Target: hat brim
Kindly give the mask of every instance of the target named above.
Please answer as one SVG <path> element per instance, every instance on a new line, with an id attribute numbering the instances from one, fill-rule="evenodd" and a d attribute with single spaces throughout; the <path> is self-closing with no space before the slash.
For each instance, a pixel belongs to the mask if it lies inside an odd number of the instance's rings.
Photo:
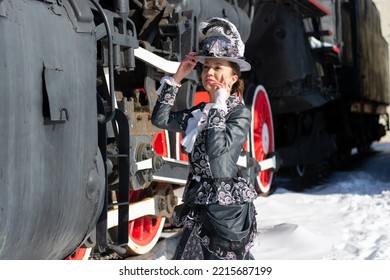
<path id="1" fill-rule="evenodd" d="M 215 58 L 225 59 L 225 60 L 236 63 L 240 68 L 241 73 L 242 72 L 251 70 L 251 65 L 246 61 L 242 59 L 227 57 L 221 57 L 209 56 L 205 56 L 199 55 L 201 56 L 194 56 L 198 59 L 200 63 L 204 64 L 206 60 L 206 59 Z"/>

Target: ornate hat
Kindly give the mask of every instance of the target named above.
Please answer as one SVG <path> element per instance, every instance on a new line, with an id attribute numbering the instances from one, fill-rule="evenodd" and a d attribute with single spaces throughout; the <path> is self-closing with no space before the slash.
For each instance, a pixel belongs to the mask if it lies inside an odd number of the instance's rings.
<path id="1" fill-rule="evenodd" d="M 235 25 L 223 18 L 214 17 L 205 22 L 201 22 L 199 25 L 200 36 L 199 38 L 200 42 L 199 54 L 196 56 L 202 64 L 208 58 L 222 58 L 235 63 L 239 65 L 241 71 L 248 71 L 251 69 L 251 65 L 245 61 L 244 56 L 245 46 L 241 39 L 241 37 Z"/>

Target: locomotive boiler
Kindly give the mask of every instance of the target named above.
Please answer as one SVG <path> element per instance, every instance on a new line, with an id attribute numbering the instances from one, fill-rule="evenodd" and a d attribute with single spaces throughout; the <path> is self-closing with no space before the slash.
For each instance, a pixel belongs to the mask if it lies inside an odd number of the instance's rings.
<path id="1" fill-rule="evenodd" d="M 182 58 L 189 52 L 198 50 L 198 23 L 214 16 L 227 18 L 237 26 L 246 44 L 245 55 L 253 69 L 243 76 L 246 85 L 245 103 L 252 111 L 250 132 L 238 163 L 241 171 L 252 181 L 260 195 L 270 195 L 275 187 L 273 178 L 289 173 L 291 187 L 300 191 L 325 174 L 331 166 L 349 157 L 353 148 L 363 153 L 389 129 L 386 108 L 390 100 L 387 44 L 381 34 L 379 14 L 371 0 L 233 0 L 0 0 L 0 128 L 1 132 L 0 199 L 0 259 L 73 259 L 122 257 L 149 252 L 156 244 L 165 225 L 165 219 L 171 216 L 175 206 L 181 203 L 181 198 L 188 171 L 188 159 L 180 144 L 181 134 L 161 130 L 151 125 L 150 116 L 157 98 L 156 91 L 163 76 L 175 72 Z M 209 99 L 199 84 L 199 71 L 195 70 L 181 85 L 174 109 L 184 109 Z"/>

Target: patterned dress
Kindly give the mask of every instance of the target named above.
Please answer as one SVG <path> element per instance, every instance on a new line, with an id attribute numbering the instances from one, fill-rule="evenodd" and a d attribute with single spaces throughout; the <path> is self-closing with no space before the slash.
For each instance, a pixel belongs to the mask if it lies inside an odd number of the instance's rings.
<path id="1" fill-rule="evenodd" d="M 189 155 L 189 174 L 183 197 L 183 204 L 175 208 L 175 213 L 171 220 L 172 224 L 183 228 L 173 259 L 251 259 L 249 251 L 253 245 L 253 241 L 256 234 L 256 213 L 253 202 L 257 194 L 252 184 L 245 178 L 239 176 L 239 171 L 235 164 L 245 139 L 236 139 L 234 131 L 241 132 L 236 137 L 247 135 L 248 120 L 233 116 L 241 115 L 239 110 L 247 110 L 239 100 L 235 93 L 226 100 L 227 111 L 216 108 L 210 109 L 206 117 L 207 123 L 204 129 L 197 134 L 193 148 Z M 183 132 L 187 126 L 188 119 L 192 117 L 191 112 L 196 109 L 204 110 L 205 104 L 200 105 L 185 112 L 168 112 L 167 106 L 173 106 L 177 88 L 166 83 L 162 87 L 157 103 L 152 116 L 152 122 L 157 123 L 156 117 L 160 119 L 160 127 L 167 129 L 174 128 L 178 124 Z M 219 149 L 207 150 L 214 144 L 219 141 L 223 143 L 217 146 L 223 146 L 216 156 L 212 155 Z M 223 168 L 225 162 L 220 162 L 225 160 L 227 168 Z M 233 134 L 224 137 L 224 134 Z M 242 124 L 246 127 L 238 127 Z"/>

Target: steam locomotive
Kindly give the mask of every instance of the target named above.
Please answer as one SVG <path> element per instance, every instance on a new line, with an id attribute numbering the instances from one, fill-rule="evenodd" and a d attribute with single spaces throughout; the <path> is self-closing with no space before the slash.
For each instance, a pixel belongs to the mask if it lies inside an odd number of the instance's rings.
<path id="1" fill-rule="evenodd" d="M 188 168 L 188 158 L 180 146 L 181 134 L 161 130 L 151 125 L 150 118 L 160 80 L 166 73 L 174 73 L 183 57 L 189 52 L 198 50 L 197 24 L 213 16 L 225 17 L 236 24 L 246 44 L 246 57 L 253 69 L 243 76 L 246 84 L 245 103 L 252 111 L 251 129 L 238 164 L 242 172 L 255 184 L 259 195 L 269 195 L 273 189 L 272 181 L 280 172 L 288 170 L 300 189 L 314 177 L 319 178 L 330 164 L 349 157 L 353 148 L 363 152 L 390 129 L 386 108 L 390 100 L 387 44 L 381 34 L 379 14 L 371 0 L 213 0 L 0 0 L 0 91 L 2 98 L 0 105 L 1 154 L 0 177 L 0 259 L 79 259 L 109 255 L 111 251 L 124 258 L 130 254 L 143 254 L 151 250 L 158 240 L 166 219 L 180 202 Z M 199 84 L 199 71 L 194 71 L 181 86 L 174 109 L 185 109 L 208 99 Z"/>

